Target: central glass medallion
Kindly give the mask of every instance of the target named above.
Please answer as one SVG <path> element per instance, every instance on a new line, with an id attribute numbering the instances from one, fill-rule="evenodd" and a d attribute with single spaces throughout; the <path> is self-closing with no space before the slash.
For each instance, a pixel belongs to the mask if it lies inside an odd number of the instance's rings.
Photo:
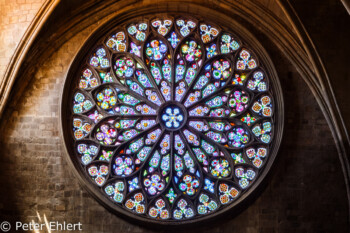
<path id="1" fill-rule="evenodd" d="M 177 130 L 183 127 L 186 121 L 187 116 L 185 108 L 175 103 L 171 103 L 163 107 L 163 108 L 160 112 L 160 121 L 165 128 L 172 131 Z"/>

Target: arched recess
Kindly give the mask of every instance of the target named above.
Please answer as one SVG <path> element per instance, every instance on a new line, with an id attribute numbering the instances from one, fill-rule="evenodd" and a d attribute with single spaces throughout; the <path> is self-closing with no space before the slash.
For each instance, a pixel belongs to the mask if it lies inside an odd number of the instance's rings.
<path id="1" fill-rule="evenodd" d="M 349 183 L 350 179 L 349 150 L 349 137 L 330 84 L 328 75 L 312 41 L 289 1 L 285 0 L 276 0 L 288 20 L 289 24 L 283 23 L 262 4 L 254 1 L 243 1 L 209 2 L 204 6 L 202 1 L 174 1 L 170 2 L 161 0 L 156 3 L 136 1 L 120 1 L 116 3 L 111 0 L 98 2 L 90 1 L 83 4 L 76 10 L 69 12 L 66 17 L 59 18 L 56 9 L 66 2 L 52 1 L 47 1 L 21 41 L 9 65 L 1 86 L 0 93 L 1 98 L 0 109 L 1 120 L 7 120 L 3 114 L 5 107 L 11 107 L 9 100 L 14 104 L 20 96 L 12 91 L 12 87 L 20 82 L 20 88 L 25 88 L 30 79 L 26 78 L 33 74 L 42 61 L 48 58 L 51 53 L 76 33 L 84 28 L 97 22 L 101 24 L 116 16 L 131 15 L 136 12 L 140 14 L 149 12 L 150 10 L 161 11 L 168 11 L 204 14 L 215 12 L 215 17 L 228 22 L 233 19 L 239 22 L 245 21 L 267 36 L 285 55 L 296 68 L 313 93 L 321 108 L 332 132 L 342 166 L 349 200 L 350 200 L 350 192 Z M 35 60 L 30 58 L 36 56 Z"/>

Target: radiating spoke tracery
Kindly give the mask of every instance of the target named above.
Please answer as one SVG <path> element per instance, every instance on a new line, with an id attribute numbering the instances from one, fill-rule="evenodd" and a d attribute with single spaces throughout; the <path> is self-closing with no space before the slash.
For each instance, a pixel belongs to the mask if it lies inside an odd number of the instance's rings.
<path id="1" fill-rule="evenodd" d="M 88 64 L 84 64 L 78 75 L 77 85 L 72 94 L 72 138 L 75 142 L 75 155 L 95 186 L 119 208 L 125 209 L 141 216 L 160 221 L 176 221 L 199 218 L 216 212 L 235 202 L 251 185 L 257 178 L 269 158 L 270 148 L 274 133 L 274 101 L 267 74 L 263 69 L 254 53 L 237 37 L 209 23 L 191 19 L 166 17 L 140 21 L 129 24 L 104 38 L 88 56 Z"/>

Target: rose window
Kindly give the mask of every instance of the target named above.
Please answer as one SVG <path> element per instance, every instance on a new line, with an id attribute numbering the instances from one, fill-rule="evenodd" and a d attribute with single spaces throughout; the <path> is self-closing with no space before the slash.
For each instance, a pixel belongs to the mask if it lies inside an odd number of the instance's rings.
<path id="1" fill-rule="evenodd" d="M 265 69 L 264 64 L 249 46 L 229 30 L 202 20 L 170 16 L 146 20 L 144 18 L 116 27 L 96 41 L 96 47 L 86 47 L 83 60 L 76 59 L 77 69 L 72 68 L 65 88 L 69 109 L 63 111 L 63 122 L 66 144 L 73 163 L 93 194 L 111 209 L 140 220 L 162 223 L 182 222 L 199 220 L 224 212 L 246 198 L 258 185 L 273 162 L 278 146 L 276 135 L 281 135 L 281 127 L 277 127 L 280 104 L 277 99 L 278 83 L 272 76 L 271 68 Z"/>

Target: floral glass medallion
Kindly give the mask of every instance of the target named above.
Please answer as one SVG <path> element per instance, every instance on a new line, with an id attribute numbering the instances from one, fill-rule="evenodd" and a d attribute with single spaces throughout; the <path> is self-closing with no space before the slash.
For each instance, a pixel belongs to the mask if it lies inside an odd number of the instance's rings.
<path id="1" fill-rule="evenodd" d="M 183 126 L 185 122 L 185 118 L 187 114 L 185 116 L 185 110 L 182 108 L 176 105 L 172 104 L 168 105 L 166 105 L 163 110 L 163 111 L 160 112 L 160 121 L 162 122 L 166 129 L 171 130 L 176 130 Z"/>

